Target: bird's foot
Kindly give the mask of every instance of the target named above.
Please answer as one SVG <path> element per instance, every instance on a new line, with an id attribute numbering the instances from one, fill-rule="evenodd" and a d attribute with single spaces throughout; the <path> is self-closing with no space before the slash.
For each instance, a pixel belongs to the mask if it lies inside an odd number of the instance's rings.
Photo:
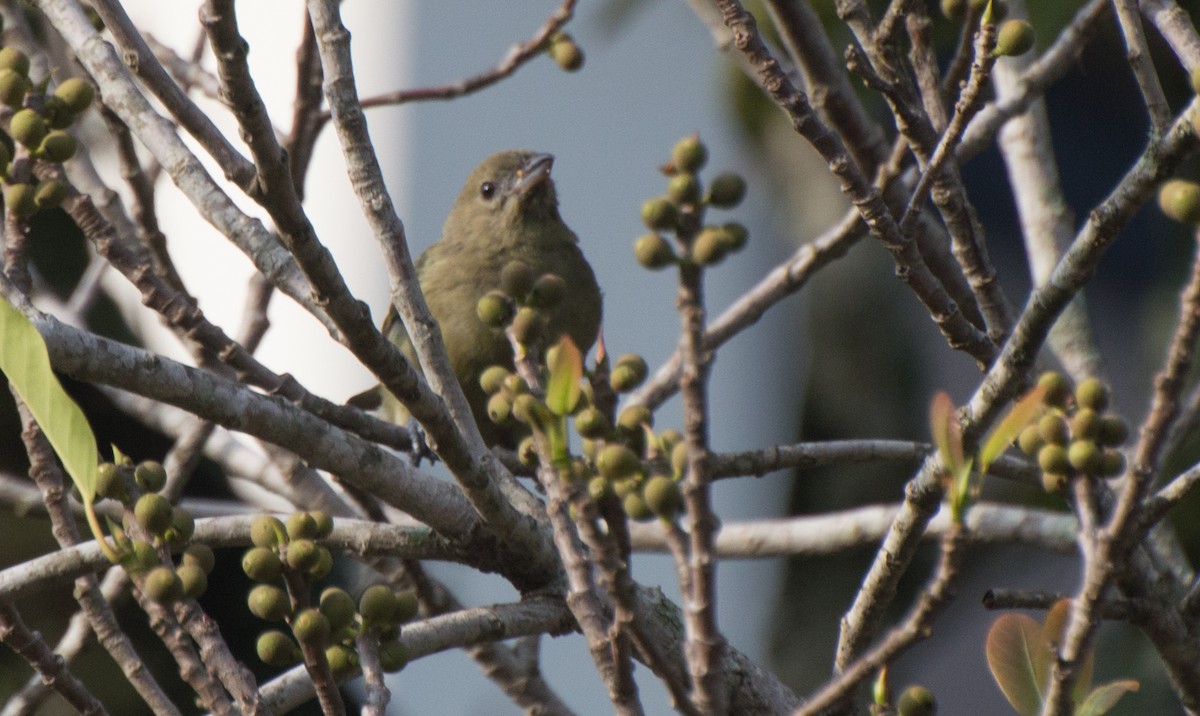
<path id="1" fill-rule="evenodd" d="M 410 455 L 411 464 L 415 467 L 419 467 L 421 463 L 422 459 L 428 459 L 431 464 L 436 463 L 438 459 L 436 455 L 428 443 L 426 433 L 415 418 L 410 417 L 406 426 L 410 434 L 412 441 L 412 449 Z"/>

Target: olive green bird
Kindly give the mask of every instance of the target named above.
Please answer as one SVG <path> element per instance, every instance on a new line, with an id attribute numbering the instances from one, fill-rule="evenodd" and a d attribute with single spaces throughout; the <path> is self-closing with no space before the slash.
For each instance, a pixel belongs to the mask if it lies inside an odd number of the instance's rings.
<path id="1" fill-rule="evenodd" d="M 441 238 L 422 253 L 415 264 L 418 278 L 430 311 L 439 324 L 448 357 L 487 444 L 514 448 L 523 433 L 519 426 L 494 424 L 487 416 L 487 397 L 478 381 L 483 370 L 492 365 L 513 366 L 513 350 L 502 329 L 485 326 L 475 311 L 480 297 L 501 287 L 501 271 L 512 261 L 522 261 L 532 268 L 534 277 L 552 272 L 564 280 L 567 288 L 564 300 L 546 310 L 545 345 L 552 345 L 565 333 L 585 353 L 596 340 L 601 320 L 601 294 L 593 272 L 578 246 L 578 239 L 559 214 L 556 190 L 550 175 L 553 156 L 526 151 L 506 151 L 491 155 L 472 171 L 445 221 Z M 401 425 L 410 419 L 406 409 L 380 386 L 351 399 L 351 403 L 367 409 L 379 407 L 385 418 Z M 415 350 L 393 306 L 381 330 L 416 365 Z"/>

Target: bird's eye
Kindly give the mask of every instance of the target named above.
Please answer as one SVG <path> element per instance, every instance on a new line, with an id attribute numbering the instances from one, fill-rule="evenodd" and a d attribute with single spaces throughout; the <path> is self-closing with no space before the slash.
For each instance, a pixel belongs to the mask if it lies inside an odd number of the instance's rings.
<path id="1" fill-rule="evenodd" d="M 480 194 L 485 200 L 489 200 L 494 197 L 496 190 L 495 184 L 490 181 L 484 181 L 480 187 Z"/>

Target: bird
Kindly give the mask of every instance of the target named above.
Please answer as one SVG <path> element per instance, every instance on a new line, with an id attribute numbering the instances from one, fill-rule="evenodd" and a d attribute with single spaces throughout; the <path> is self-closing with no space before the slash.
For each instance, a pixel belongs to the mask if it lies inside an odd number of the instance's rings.
<path id="1" fill-rule="evenodd" d="M 428 307 L 438 324 L 453 371 L 464 392 L 486 445 L 514 448 L 525 433 L 519 425 L 499 425 L 488 419 L 487 395 L 479 383 L 480 374 L 493 364 L 513 369 L 513 349 L 503 329 L 484 324 L 475 310 L 481 296 L 502 288 L 501 274 L 512 262 L 524 262 L 535 277 L 554 273 L 566 283 L 565 297 L 545 312 L 544 345 L 552 345 L 567 334 L 584 355 L 597 339 L 602 317 L 602 295 L 593 270 L 581 251 L 577 236 L 564 222 L 559 212 L 556 188 L 551 175 L 553 155 L 526 150 L 509 150 L 490 155 L 471 172 L 446 218 L 440 238 L 419 255 L 414 267 Z M 404 424 L 411 419 L 403 406 L 380 385 L 349 400 L 352 405 L 375 410 L 393 423 Z M 395 308 L 391 305 L 381 332 L 419 367 L 413 347 Z"/>

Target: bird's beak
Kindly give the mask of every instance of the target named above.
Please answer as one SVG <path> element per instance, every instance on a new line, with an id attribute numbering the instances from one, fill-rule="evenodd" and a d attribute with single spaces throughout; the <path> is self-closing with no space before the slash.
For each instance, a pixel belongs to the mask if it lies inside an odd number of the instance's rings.
<path id="1" fill-rule="evenodd" d="M 513 188 L 515 193 L 522 196 L 526 195 L 536 186 L 549 179 L 554 157 L 549 154 L 535 154 L 528 159 L 518 171 L 517 180 Z"/>

